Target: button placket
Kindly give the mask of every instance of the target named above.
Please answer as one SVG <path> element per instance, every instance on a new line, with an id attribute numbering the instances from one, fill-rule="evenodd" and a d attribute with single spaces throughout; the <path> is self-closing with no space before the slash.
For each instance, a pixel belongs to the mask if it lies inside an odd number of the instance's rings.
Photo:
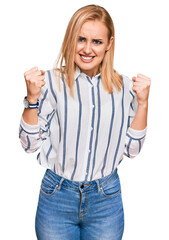
<path id="1" fill-rule="evenodd" d="M 87 168 L 86 170 L 87 174 L 85 179 L 86 181 L 88 176 L 90 163 L 91 158 L 91 154 L 93 141 L 93 131 L 94 127 L 95 111 L 95 101 L 94 88 L 93 84 L 91 82 L 90 80 L 91 85 L 92 84 L 91 88 L 91 97 L 92 101 L 91 102 L 92 114 L 91 118 L 90 131 L 90 138 L 89 142 L 88 157 Z"/>

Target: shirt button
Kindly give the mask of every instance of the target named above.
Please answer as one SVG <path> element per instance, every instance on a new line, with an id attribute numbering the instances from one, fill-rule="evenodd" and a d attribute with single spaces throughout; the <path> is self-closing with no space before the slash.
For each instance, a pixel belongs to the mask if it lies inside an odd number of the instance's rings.
<path id="1" fill-rule="evenodd" d="M 96 105 L 92 105 L 92 108 L 96 107 L 94 106 Z"/>
<path id="2" fill-rule="evenodd" d="M 89 151 L 90 153 L 90 148 Z"/>
<path id="3" fill-rule="evenodd" d="M 91 127 L 91 132 L 93 129 L 93 127 Z"/>

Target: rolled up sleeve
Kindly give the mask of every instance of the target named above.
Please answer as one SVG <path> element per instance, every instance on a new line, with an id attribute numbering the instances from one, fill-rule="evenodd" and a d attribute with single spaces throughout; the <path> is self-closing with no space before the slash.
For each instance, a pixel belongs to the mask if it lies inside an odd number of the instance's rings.
<path id="1" fill-rule="evenodd" d="M 37 125 L 30 125 L 25 122 L 24 122 L 23 118 L 21 118 L 19 132 L 19 136 L 21 144 L 23 148 L 27 153 L 34 152 L 41 146 L 40 129 L 39 124 Z"/>
<path id="2" fill-rule="evenodd" d="M 124 153 L 127 157 L 132 158 L 133 158 L 139 154 L 142 148 L 143 144 L 145 140 L 147 128 L 146 128 L 143 130 L 136 130 L 129 127 L 126 135 L 125 147 L 125 151 Z"/>

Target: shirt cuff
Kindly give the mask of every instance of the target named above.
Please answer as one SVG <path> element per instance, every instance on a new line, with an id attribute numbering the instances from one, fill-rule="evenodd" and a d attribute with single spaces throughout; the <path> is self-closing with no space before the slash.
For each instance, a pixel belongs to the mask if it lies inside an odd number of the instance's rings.
<path id="1" fill-rule="evenodd" d="M 136 139 L 140 139 L 145 137 L 147 130 L 147 126 L 145 129 L 141 130 L 132 129 L 130 126 L 127 131 L 127 134 L 132 138 Z"/>
<path id="2" fill-rule="evenodd" d="M 21 121 L 20 122 L 21 126 L 26 132 L 31 133 L 39 133 L 39 124 L 37 125 L 31 125 L 26 123 L 23 119 L 23 117 L 21 117 Z"/>

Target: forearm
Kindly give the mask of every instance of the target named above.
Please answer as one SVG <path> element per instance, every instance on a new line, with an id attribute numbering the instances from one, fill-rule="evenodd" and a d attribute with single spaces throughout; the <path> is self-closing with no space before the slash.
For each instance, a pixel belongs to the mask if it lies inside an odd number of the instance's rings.
<path id="1" fill-rule="evenodd" d="M 130 127 L 133 129 L 138 130 L 142 130 L 146 128 L 147 127 L 147 123 L 148 107 L 148 101 L 147 103 L 140 105 L 139 103 L 137 111 L 133 120 Z"/>
<path id="2" fill-rule="evenodd" d="M 23 119 L 27 124 L 32 125 L 37 125 L 38 123 L 38 118 L 37 109 L 24 109 L 24 111 L 22 115 Z"/>

